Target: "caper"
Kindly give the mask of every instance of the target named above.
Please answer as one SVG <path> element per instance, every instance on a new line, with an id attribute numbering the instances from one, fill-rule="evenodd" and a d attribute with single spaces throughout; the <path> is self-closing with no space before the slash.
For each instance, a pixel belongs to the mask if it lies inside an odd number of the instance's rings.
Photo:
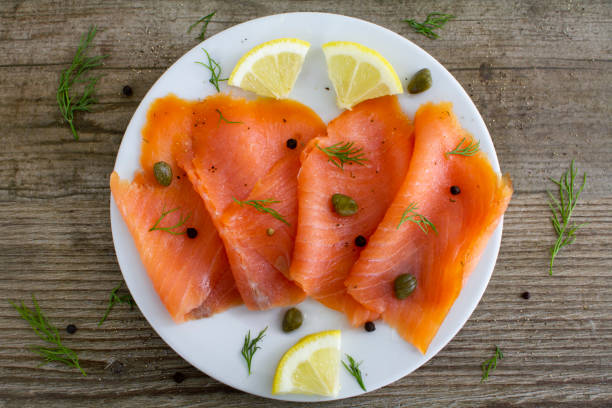
<path id="1" fill-rule="evenodd" d="M 334 210 L 338 215 L 343 216 L 350 216 L 355 214 L 358 210 L 358 206 L 356 202 L 351 197 L 341 194 L 337 193 L 332 195 L 332 203 Z"/>
<path id="2" fill-rule="evenodd" d="M 431 74 L 429 69 L 425 68 L 418 71 L 411 79 L 409 83 L 407 88 L 410 94 L 415 94 L 423 92 L 430 88 L 432 84 L 432 79 Z"/>
<path id="3" fill-rule="evenodd" d="M 397 276 L 394 282 L 394 286 L 395 294 L 396 298 L 401 300 L 407 298 L 415 289 L 417 285 L 417 281 L 416 277 L 411 274 L 406 273 L 401 275 Z"/>
<path id="4" fill-rule="evenodd" d="M 172 169 L 169 164 L 163 161 L 160 161 L 155 163 L 153 168 L 155 177 L 158 183 L 163 186 L 167 186 L 171 184 L 172 178 Z"/>
<path id="5" fill-rule="evenodd" d="M 291 308 L 285 313 L 282 324 L 282 328 L 284 332 L 289 332 L 293 331 L 297 329 L 301 326 L 303 321 L 303 317 L 302 313 L 299 309 L 295 308 Z"/>

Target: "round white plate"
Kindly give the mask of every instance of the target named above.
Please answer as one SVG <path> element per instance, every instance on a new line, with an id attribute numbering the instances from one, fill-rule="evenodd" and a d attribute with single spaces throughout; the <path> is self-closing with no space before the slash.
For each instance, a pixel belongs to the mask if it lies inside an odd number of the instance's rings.
<path id="1" fill-rule="evenodd" d="M 469 278 L 425 355 L 403 340 L 383 322 L 377 322 L 377 331 L 370 333 L 350 327 L 342 315 L 308 299 L 298 306 L 306 315 L 301 328 L 290 334 L 283 333 L 280 324 L 284 310 L 279 309 L 262 312 L 255 312 L 239 307 L 209 318 L 178 325 L 173 322 L 156 294 L 143 266 L 128 230 L 114 202 L 111 197 L 111 224 L 116 254 L 125 280 L 142 313 L 164 341 L 186 360 L 205 373 L 230 386 L 263 397 L 297 401 L 319 401 L 327 398 L 293 395 L 273 396 L 270 392 L 276 365 L 284 352 L 306 334 L 331 329 L 342 329 L 342 354 L 347 353 L 363 363 L 361 367 L 368 391 L 382 387 L 401 378 L 421 366 L 447 344 L 465 323 L 481 298 L 493 271 L 501 240 L 502 223 L 493 234 L 480 262 Z M 419 105 L 425 102 L 451 101 L 462 125 L 481 141 L 481 149 L 489 156 L 495 170 L 499 172 L 499 165 L 489 133 L 475 106 L 461 86 L 443 66 L 423 50 L 402 36 L 374 24 L 346 16 L 318 13 L 290 13 L 259 18 L 230 28 L 208 39 L 185 54 L 163 74 L 146 95 L 132 118 L 126 131 L 116 160 L 115 169 L 122 178 L 131 178 L 139 166 L 141 132 L 149 106 L 155 99 L 172 93 L 186 99 L 200 99 L 216 92 L 208 80 L 210 73 L 194 61 L 205 61 L 204 47 L 223 69 L 223 77 L 227 77 L 240 57 L 254 46 L 269 40 L 285 37 L 299 38 L 312 43 L 302 71 L 290 96 L 312 108 L 327 122 L 338 115 L 333 88 L 328 78 L 321 45 L 330 41 L 354 41 L 377 50 L 393 65 L 403 82 L 424 66 L 432 71 L 433 87 L 420 95 L 400 94 L 400 101 L 406 113 L 412 117 Z M 254 335 L 267 326 L 268 331 L 253 359 L 252 375 L 247 375 L 246 365 L 240 353 L 244 337 L 248 330 Z M 341 369 L 341 390 L 338 398 L 345 398 L 364 393 L 345 370 Z M 239 96 L 243 93 L 224 84 L 222 90 Z"/>

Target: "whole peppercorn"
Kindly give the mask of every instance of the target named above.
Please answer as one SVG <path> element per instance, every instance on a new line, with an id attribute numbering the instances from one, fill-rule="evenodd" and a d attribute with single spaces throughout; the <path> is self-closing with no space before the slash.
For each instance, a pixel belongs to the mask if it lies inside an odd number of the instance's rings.
<path id="1" fill-rule="evenodd" d="M 189 238 L 193 239 L 197 237 L 198 233 L 197 229 L 190 227 L 188 229 L 187 227 L 186 233 Z"/>
<path id="2" fill-rule="evenodd" d="M 376 328 L 374 322 L 370 321 L 369 321 L 365 323 L 364 327 L 367 332 L 372 332 L 376 330 Z"/>
<path id="3" fill-rule="evenodd" d="M 367 244 L 367 240 L 364 236 L 360 235 L 355 238 L 355 245 L 358 247 L 363 247 Z"/>
<path id="4" fill-rule="evenodd" d="M 172 377 L 173 379 L 177 384 L 182 382 L 184 381 L 186 377 L 185 376 L 182 372 L 175 372 Z"/>
<path id="5" fill-rule="evenodd" d="M 298 144 L 297 140 L 293 138 L 291 138 L 287 140 L 286 143 L 287 148 L 292 149 L 292 150 L 296 148 Z"/>
<path id="6" fill-rule="evenodd" d="M 126 97 L 129 97 L 133 95 L 133 91 L 131 87 L 128 85 L 127 85 L 123 87 L 122 92 Z"/>

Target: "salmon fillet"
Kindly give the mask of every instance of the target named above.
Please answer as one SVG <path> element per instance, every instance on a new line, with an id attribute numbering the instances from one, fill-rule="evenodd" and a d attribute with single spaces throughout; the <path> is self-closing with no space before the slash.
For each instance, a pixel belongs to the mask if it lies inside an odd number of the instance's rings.
<path id="1" fill-rule="evenodd" d="M 129 229 L 148 275 L 162 302 L 174 320 L 178 323 L 195 318 L 206 317 L 241 303 L 240 297 L 236 289 L 222 243 L 199 196 L 193 189 L 188 180 L 176 180 L 168 187 L 156 186 L 147 182 L 142 174 L 138 174 L 132 182 L 120 179 L 116 172 L 112 172 L 110 184 L 114 199 Z M 196 228 L 198 234 L 195 239 L 188 238 L 185 234 L 175 235 L 159 230 L 149 231 L 163 212 L 175 208 L 180 208 L 165 217 L 160 225 L 165 227 L 175 225 L 181 216 L 192 214 L 185 226 Z M 176 231 L 184 231 L 184 226 Z"/>
<path id="2" fill-rule="evenodd" d="M 380 313 L 385 321 L 397 330 L 402 337 L 424 354 L 458 295 L 466 278 L 476 265 L 488 240 L 506 209 L 512 194 L 510 177 L 497 175 L 484 153 L 479 152 L 470 157 L 444 154 L 451 151 L 465 138 L 464 147 L 474 138 L 463 130 L 452 112 L 450 103 L 433 104 L 429 103 L 420 107 L 415 116 L 415 147 L 407 175 L 396 197 L 345 282 L 350 295 L 370 309 Z M 406 299 L 398 300 L 394 294 L 394 281 L 397 276 L 408 272 L 417 278 L 417 288 Z M 412 205 L 416 205 L 415 215 L 422 215 L 434 225 L 437 233 L 432 228 L 408 221 L 399 226 L 406 209 Z M 454 195 L 450 192 L 451 185 L 459 187 L 461 193 Z"/>
<path id="3" fill-rule="evenodd" d="M 328 125 L 327 136 L 312 140 L 304 153 L 298 180 L 299 214 L 298 227 L 290 276 L 312 297 L 328 307 L 345 313 L 352 325 L 356 326 L 377 318 L 380 312 L 368 310 L 347 294 L 344 282 L 362 249 L 355 244 L 356 237 L 360 235 L 368 239 L 380 222 L 404 179 L 411 157 L 413 145 L 413 129 L 411 121 L 404 115 L 395 96 L 387 96 L 363 102 L 349 111 L 345 111 Z M 315 146 L 323 148 L 352 141 L 355 148 L 361 148 L 366 161 L 363 166 L 353 163 L 346 163 L 343 170 L 329 162 L 329 157 Z M 342 217 L 333 211 L 331 198 L 336 192 L 352 197 L 360 208 L 355 215 Z"/>
<path id="4" fill-rule="evenodd" d="M 231 238 L 234 242 L 232 246 L 244 250 L 254 251 L 269 264 L 288 278 L 297 226 L 298 203 L 297 198 L 297 177 L 300 166 L 299 161 L 292 156 L 288 156 L 278 161 L 263 178 L 259 180 L 247 198 L 249 200 L 263 200 L 273 197 L 285 197 L 290 198 L 274 204 L 273 208 L 286 220 L 288 224 L 269 215 L 262 214 L 253 207 L 239 204 L 235 202 L 230 203 L 222 216 L 221 223 L 232 231 Z M 249 265 L 241 265 L 248 269 Z"/>
<path id="5" fill-rule="evenodd" d="M 173 138 L 190 130 L 192 126 L 190 104 L 173 96 L 155 100 L 149 110 L 142 134 L 141 171 L 136 174 L 132 182 L 121 180 L 115 171 L 111 176 L 110 184 L 114 199 L 130 231 L 142 261 L 157 293 L 173 319 L 178 323 L 215 314 L 242 303 L 234 281 L 223 245 L 202 200 L 175 161 L 172 154 Z M 178 209 L 167 215 L 158 226 L 163 227 L 173 226 L 183 217 L 191 215 L 185 224 L 174 232 L 184 232 L 187 227 L 195 228 L 198 236 L 192 240 L 184 234 L 175 235 L 159 230 L 149 231 L 164 211 Z M 159 161 L 165 161 L 172 168 L 174 177 L 170 185 L 166 187 L 160 185 L 155 178 L 152 166 Z"/>
<path id="6" fill-rule="evenodd" d="M 193 127 L 190 133 L 185 133 L 175 145 L 175 156 L 203 200 L 224 243 L 238 289 L 246 306 L 254 311 L 295 304 L 304 299 L 305 293 L 286 277 L 291 260 L 295 235 L 297 199 L 297 177 L 300 153 L 311 139 L 325 133 L 325 125 L 312 110 L 294 101 L 263 99 L 248 101 L 219 94 L 207 98 L 193 106 Z M 256 211 L 252 206 L 235 201 L 270 199 L 281 202 L 267 205 L 283 216 L 288 225 L 269 214 Z M 266 234 L 268 227 L 276 231 L 271 237 Z"/>

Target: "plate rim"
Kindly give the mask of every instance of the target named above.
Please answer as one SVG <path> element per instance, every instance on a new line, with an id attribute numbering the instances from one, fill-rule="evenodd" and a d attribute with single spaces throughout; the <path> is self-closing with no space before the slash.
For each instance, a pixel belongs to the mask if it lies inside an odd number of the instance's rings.
<path id="1" fill-rule="evenodd" d="M 152 323 L 147 313 L 139 308 L 149 325 L 165 343 L 184 360 L 198 370 L 223 384 L 246 393 L 269 399 L 300 402 L 317 402 L 337 400 L 363 395 L 387 386 L 410 374 L 427 363 L 452 341 L 469 320 L 485 292 L 495 268 L 501 246 L 504 216 L 502 215 L 499 224 L 488 240 L 486 247 L 494 246 L 494 255 L 491 259 L 491 264 L 486 273 L 486 278 L 480 284 L 476 294 L 467 307 L 464 321 L 453 330 L 451 335 L 435 349 L 428 349 L 424 360 L 415 368 L 401 374 L 390 376 L 391 380 L 383 384 L 364 391 L 343 396 L 306 399 L 295 399 L 293 394 L 274 395 L 255 392 L 245 389 L 236 381 L 228 381 L 208 372 L 194 364 L 179 348 Z M 366 20 L 341 14 L 320 12 L 289 12 L 287 13 L 273 14 L 256 18 L 234 25 L 216 33 L 210 37 L 184 52 L 176 61 L 169 66 L 149 88 L 134 111 L 124 133 L 116 155 L 113 171 L 117 168 L 121 151 L 127 139 L 126 134 L 135 121 L 137 113 L 153 90 L 175 66 L 181 63 L 184 58 L 193 50 L 201 47 L 219 35 L 230 30 L 239 30 L 246 25 L 258 21 L 281 18 L 288 16 L 330 17 L 344 19 L 350 22 L 368 25 L 402 41 L 406 41 L 430 57 L 444 72 L 452 81 L 466 103 L 470 104 L 472 109 L 477 113 L 475 125 L 491 140 L 491 153 L 489 159 L 493 168 L 497 173 L 501 174 L 499 163 L 493 140 L 480 112 L 464 88 L 445 66 L 434 57 L 418 45 L 407 38 L 387 28 Z M 113 219 L 119 218 L 124 222 L 111 193 L 109 198 L 110 202 L 110 217 L 112 238 L 118 265 L 128 289 L 133 293 L 123 270 L 118 242 L 118 236 L 117 227 L 113 227 Z M 452 306 L 445 319 L 452 310 Z M 456 304 L 458 297 L 453 304 Z"/>

